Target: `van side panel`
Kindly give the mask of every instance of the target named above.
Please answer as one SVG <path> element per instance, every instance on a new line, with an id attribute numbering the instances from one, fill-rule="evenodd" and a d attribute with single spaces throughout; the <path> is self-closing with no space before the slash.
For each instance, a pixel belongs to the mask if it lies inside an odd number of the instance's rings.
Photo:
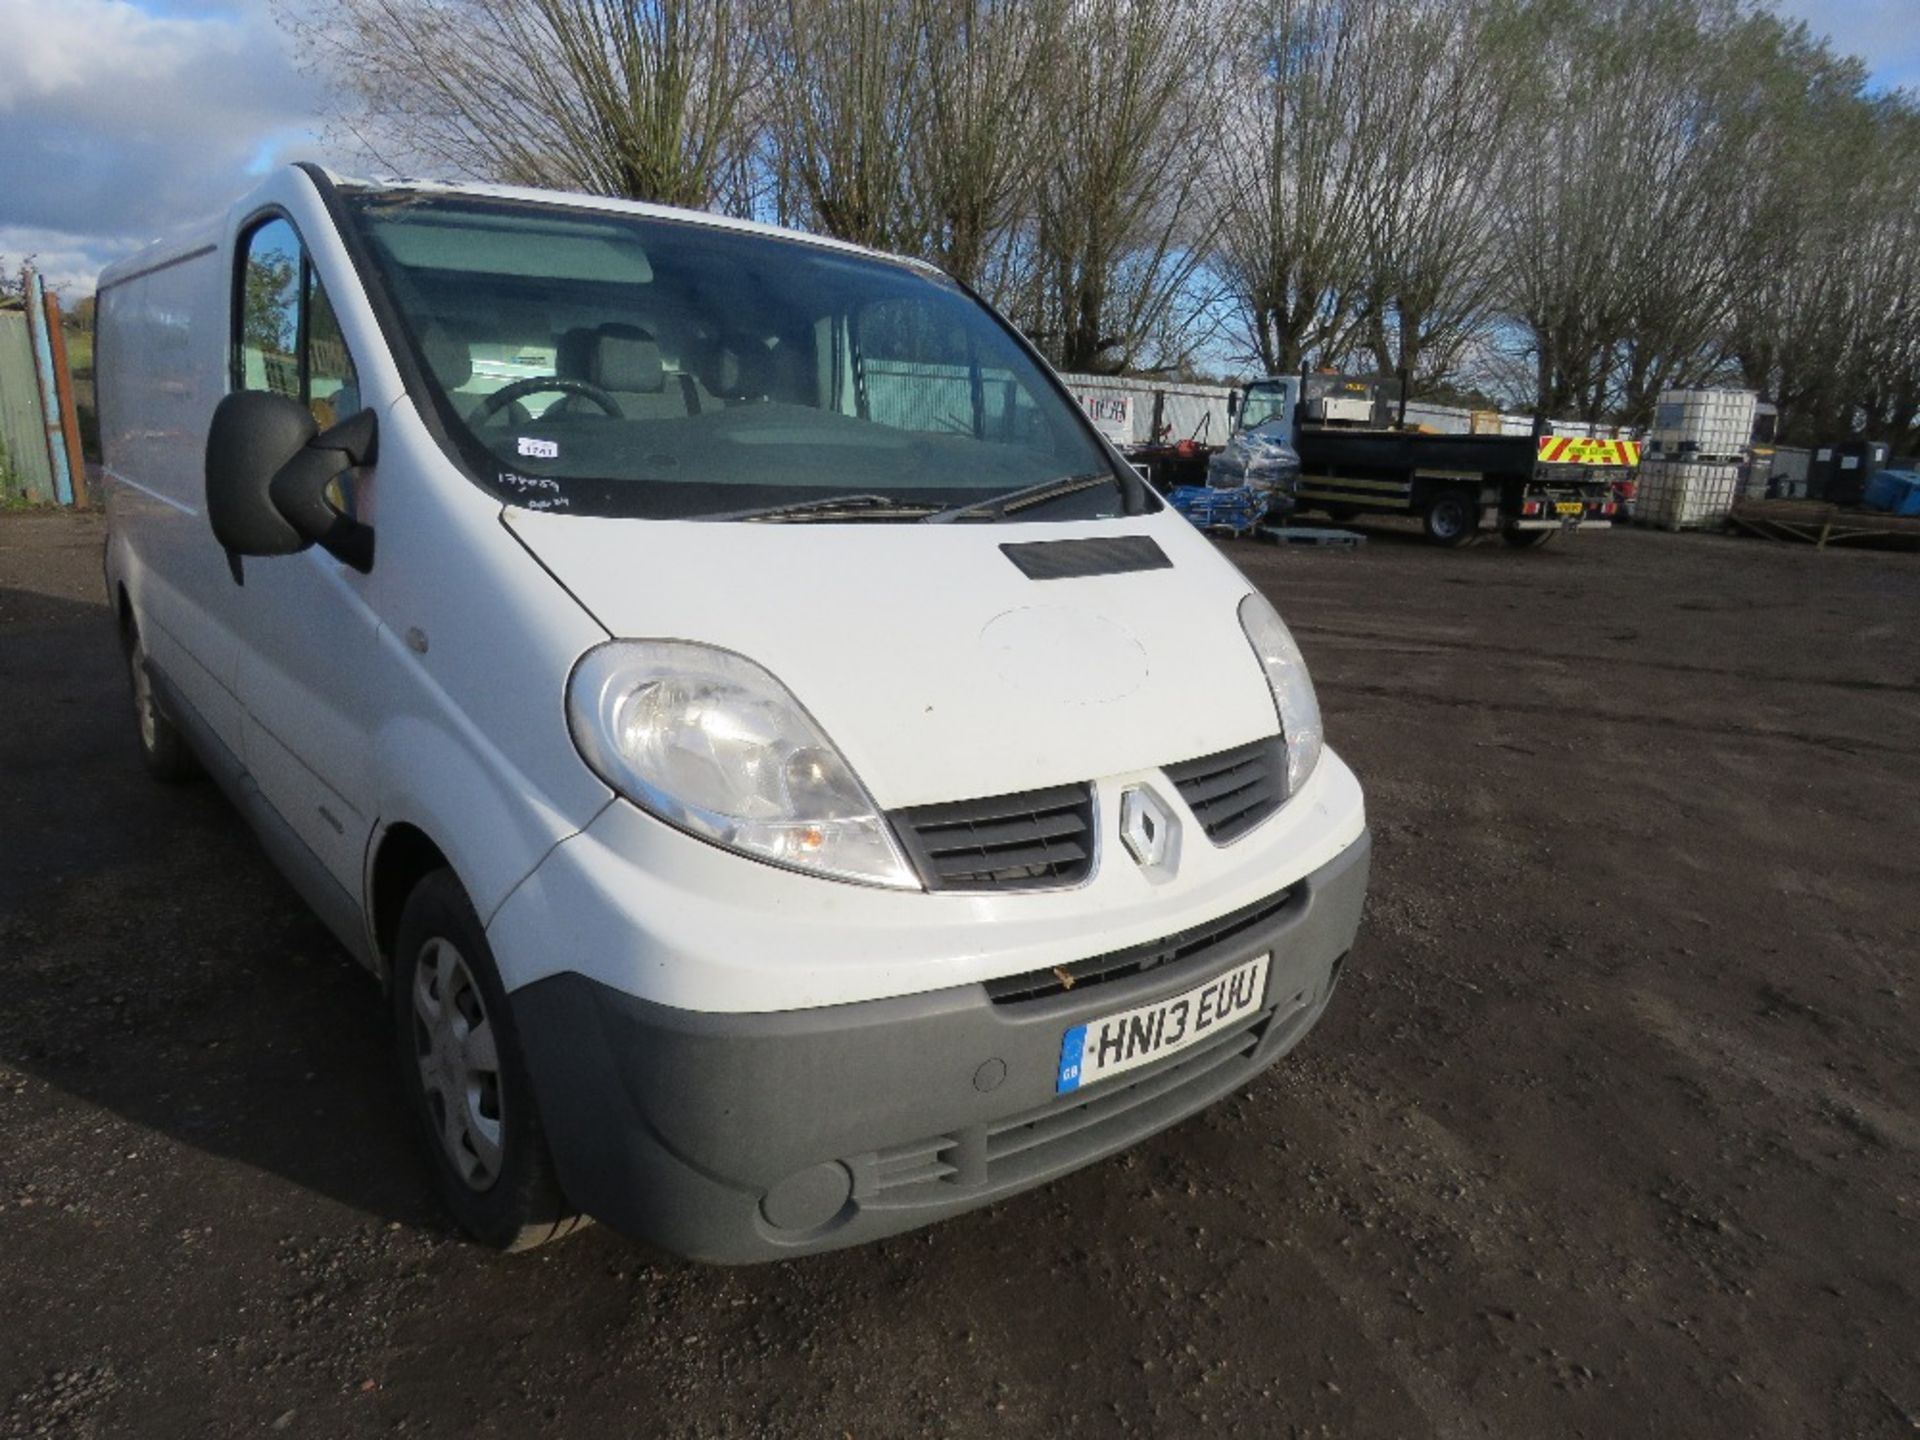
<path id="1" fill-rule="evenodd" d="M 447 856 L 484 921 L 556 843 L 585 827 L 612 796 L 580 759 L 567 730 L 564 700 L 568 676 L 579 655 L 608 636 L 554 581 L 500 520 L 499 505 L 454 471 L 405 402 L 383 416 L 379 510 L 381 653 L 376 673 L 385 698 L 372 749 L 381 828 L 405 822 L 423 830 Z"/>
<path id="2" fill-rule="evenodd" d="M 351 261 L 310 179 L 292 169 L 271 176 L 203 232 L 113 266 L 101 279 L 98 337 L 110 588 L 126 587 L 163 695 L 281 868 L 356 954 L 371 959 L 362 911 L 378 833 L 403 822 L 423 830 L 448 857 L 483 917 L 489 915 L 557 842 L 586 825 L 611 797 L 575 752 L 564 722 L 564 686 L 575 658 L 606 635 L 500 522 L 501 506 L 451 465 L 416 415 Z M 381 414 L 381 460 L 355 487 L 362 515 L 376 528 L 378 561 L 370 575 L 351 573 L 321 552 L 244 560 L 238 585 L 204 515 L 204 447 L 213 411 L 228 388 L 236 236 L 271 209 L 293 221 L 324 281 L 359 375 L 361 399 Z M 276 664 L 307 688 L 305 700 L 275 682 Z M 310 664 L 315 648 L 346 666 Z"/>
<path id="3" fill-rule="evenodd" d="M 106 470 L 110 576 L 126 585 L 149 657 L 222 743 L 239 750 L 240 712 L 234 689 L 236 642 L 232 626 L 236 587 L 204 516 L 204 444 L 211 413 L 224 392 L 227 302 L 224 249 L 208 237 L 130 266 L 125 279 L 108 274 L 100 291 L 97 327 L 102 449 Z"/>
<path id="4" fill-rule="evenodd" d="M 329 617 L 330 645 L 358 657 L 347 673 L 334 673 L 326 702 L 296 712 L 264 685 L 243 686 L 263 728 L 272 729 L 316 776 L 362 809 L 372 829 L 361 863 L 373 864 L 381 833 L 400 823 L 416 826 L 445 854 L 481 917 L 486 918 L 556 843 L 587 825 L 611 795 L 581 760 L 566 729 L 565 682 L 579 653 L 608 637 L 501 522 L 501 504 L 460 472 L 428 432 L 403 384 L 377 317 L 344 243 L 308 176 L 290 171 L 256 198 L 280 204 L 297 226 L 327 290 L 359 376 L 362 401 L 380 414 L 379 462 L 355 484 L 356 505 L 375 531 L 376 564 L 365 576 L 310 555 L 329 582 L 312 592 Z M 331 744 L 317 727 L 327 710 L 366 726 L 350 746 L 340 725 Z M 312 686 L 330 661 L 324 656 L 293 679 Z M 268 681 L 274 658 L 262 653 L 249 676 Z M 372 649 L 360 647 L 359 618 L 376 627 Z M 359 897 L 368 893 L 365 875 L 349 878 L 329 863 Z M 297 629 L 283 631 L 293 644 L 305 645 Z"/>

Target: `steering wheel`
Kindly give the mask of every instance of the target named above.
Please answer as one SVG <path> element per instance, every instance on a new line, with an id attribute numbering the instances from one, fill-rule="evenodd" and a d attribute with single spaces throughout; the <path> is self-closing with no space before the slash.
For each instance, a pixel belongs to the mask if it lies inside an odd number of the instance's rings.
<path id="1" fill-rule="evenodd" d="M 556 393 L 578 396 L 595 404 L 611 418 L 624 419 L 624 413 L 611 393 L 586 381 L 555 375 L 530 377 L 511 382 L 487 397 L 470 415 L 471 423 L 484 424 L 509 405 L 525 396 L 543 393 Z"/>

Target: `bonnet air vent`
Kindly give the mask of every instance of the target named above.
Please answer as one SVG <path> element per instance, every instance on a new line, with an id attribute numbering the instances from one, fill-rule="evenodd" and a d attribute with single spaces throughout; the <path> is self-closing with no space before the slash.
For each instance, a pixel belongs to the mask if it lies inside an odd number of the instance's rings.
<path id="1" fill-rule="evenodd" d="M 1001 550 L 1028 578 L 1036 580 L 1078 578 L 1171 568 L 1173 564 L 1151 536 L 1138 535 L 1057 541 L 1001 544 Z"/>

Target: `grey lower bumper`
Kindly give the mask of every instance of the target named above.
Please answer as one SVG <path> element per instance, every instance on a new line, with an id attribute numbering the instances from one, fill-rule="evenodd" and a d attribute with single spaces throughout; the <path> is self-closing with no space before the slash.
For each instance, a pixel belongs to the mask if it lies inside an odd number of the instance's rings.
<path id="1" fill-rule="evenodd" d="M 568 973 L 520 989 L 511 997 L 560 1178 L 574 1204 L 615 1228 L 688 1257 L 726 1263 L 770 1260 L 877 1239 L 962 1212 L 1046 1181 L 1134 1143 L 1232 1091 L 1289 1050 L 1321 1016 L 1358 927 L 1371 855 L 1368 836 L 1295 887 L 1284 905 L 1194 941 L 1181 956 L 1131 974 L 1036 998 L 995 1000 L 983 985 L 806 1011 L 720 1015 L 662 1007 Z M 1070 1026 L 1177 994 L 1266 951 L 1271 954 L 1264 1004 L 1252 1016 L 1160 1061 L 1064 1095 L 1054 1094 L 1061 1038 Z"/>

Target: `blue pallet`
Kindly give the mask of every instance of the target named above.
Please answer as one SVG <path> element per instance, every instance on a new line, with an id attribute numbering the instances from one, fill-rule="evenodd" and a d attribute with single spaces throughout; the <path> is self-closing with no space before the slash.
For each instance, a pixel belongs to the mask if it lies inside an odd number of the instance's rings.
<path id="1" fill-rule="evenodd" d="M 1239 535 L 1252 531 L 1265 516 L 1269 507 L 1269 498 L 1265 492 L 1248 488 L 1222 489 L 1194 486 L 1175 487 L 1168 497 L 1173 508 L 1202 530 L 1225 530 Z"/>

